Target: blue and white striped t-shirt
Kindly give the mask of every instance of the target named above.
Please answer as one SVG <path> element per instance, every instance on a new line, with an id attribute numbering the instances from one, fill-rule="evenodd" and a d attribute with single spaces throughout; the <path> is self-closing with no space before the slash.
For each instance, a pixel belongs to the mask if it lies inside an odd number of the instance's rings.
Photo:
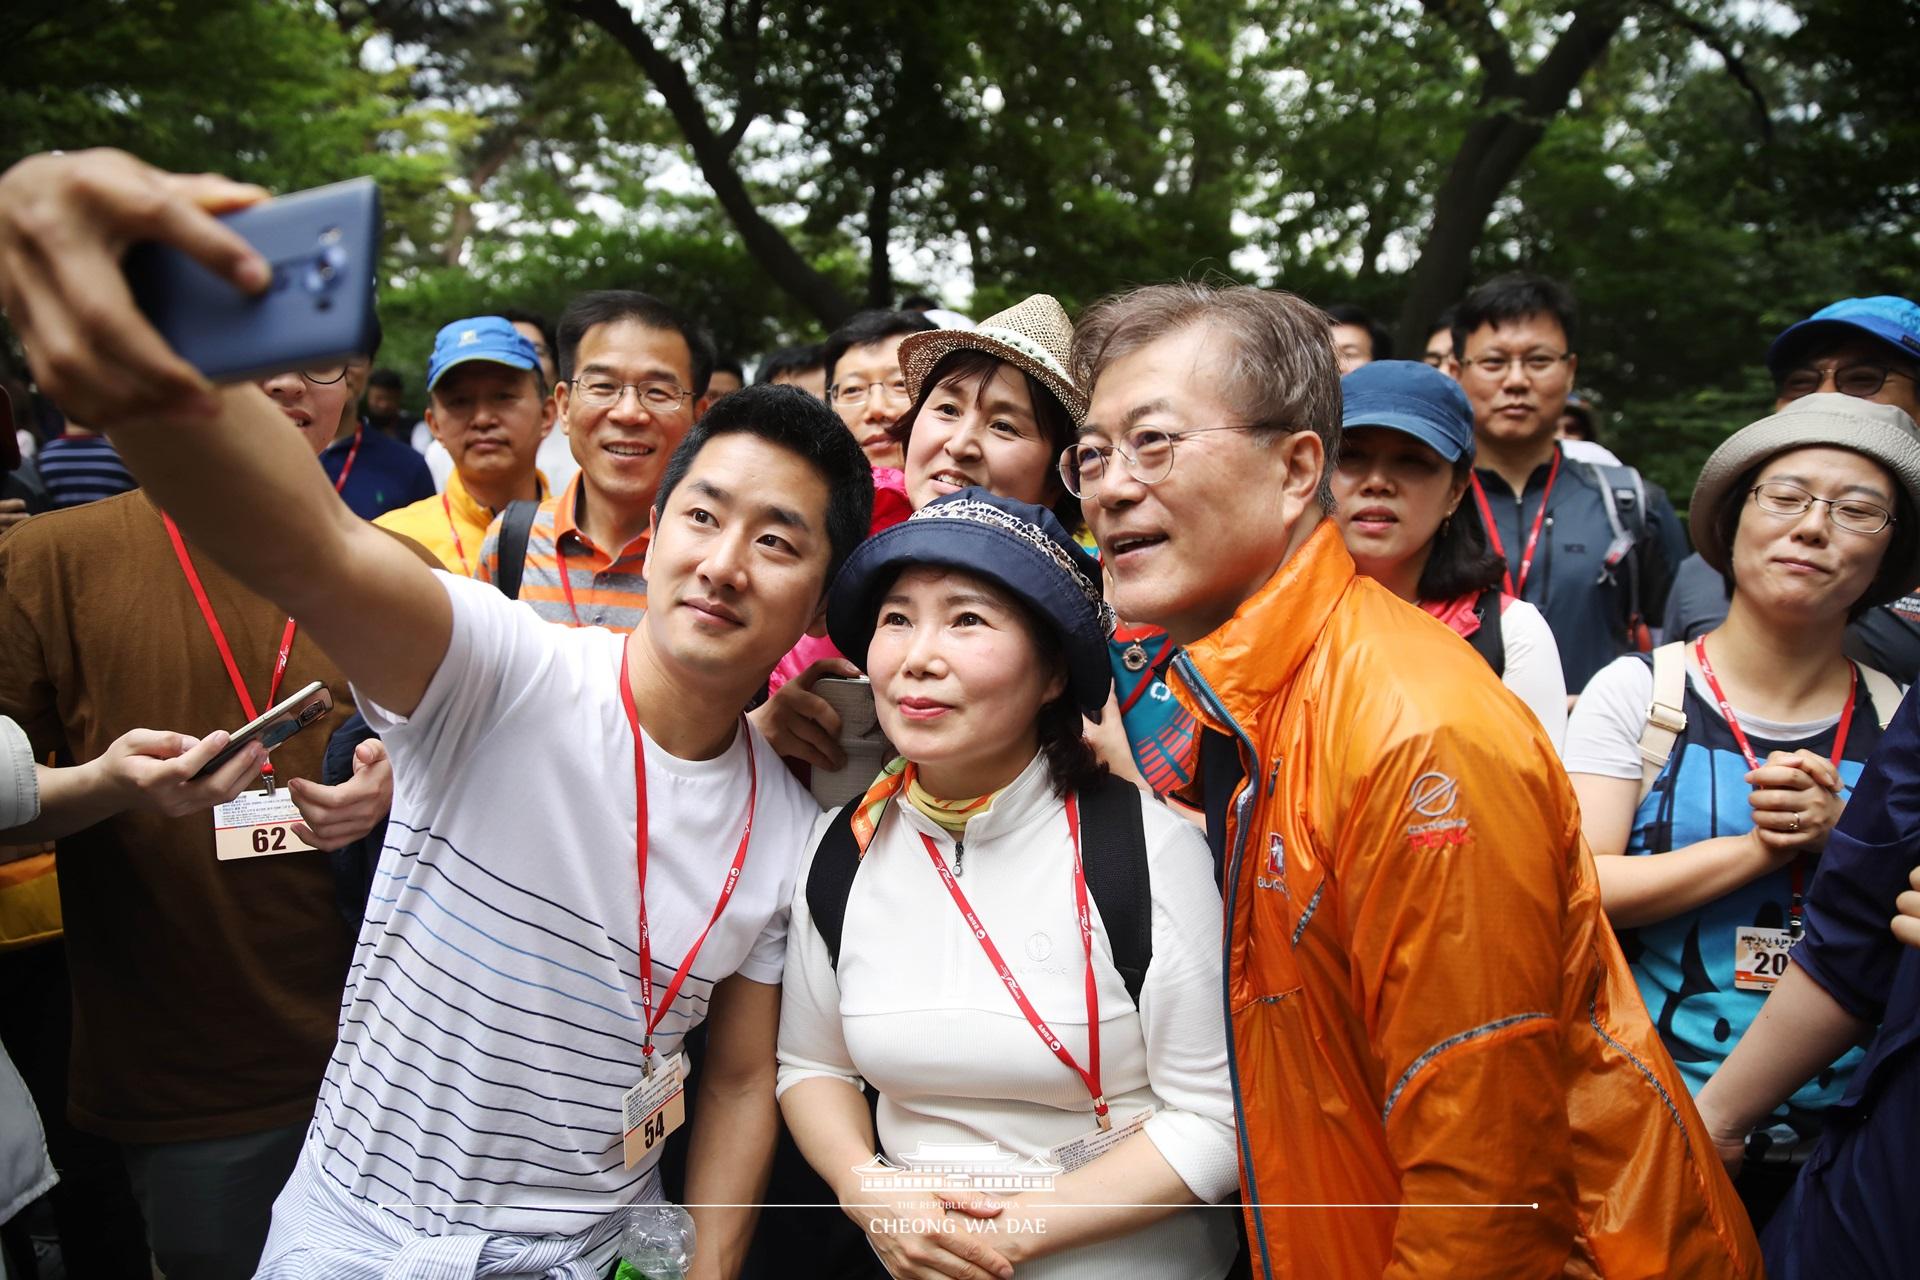
<path id="1" fill-rule="evenodd" d="M 629 1171 L 622 1162 L 621 1094 L 640 1079 L 642 1034 L 637 972 L 638 907 L 632 738 L 617 687 L 623 639 L 605 630 L 557 628 L 483 584 L 439 574 L 454 606 L 454 636 L 440 668 L 411 717 L 391 716 L 362 698 L 362 709 L 388 745 L 396 774 L 392 817 L 343 1001 L 339 1039 L 325 1077 L 309 1144 L 324 1177 L 429 1235 L 467 1229 L 522 1235 L 570 1235 L 591 1229 L 620 1205 L 659 1194 L 653 1160 Z M 665 1055 L 705 1016 L 713 986 L 735 973 L 771 985 L 782 978 L 788 901 L 817 806 L 758 733 L 745 728 L 716 760 L 680 761 L 648 744 L 649 892 L 655 1000 L 712 914 L 747 815 L 748 751 L 754 751 L 759 783 L 753 835 L 739 884 L 654 1040 Z"/>
<path id="2" fill-rule="evenodd" d="M 97 435 L 67 435 L 43 445 L 35 457 L 55 509 L 73 507 L 130 491 L 138 485 L 122 462 L 114 446 L 106 437 Z"/>

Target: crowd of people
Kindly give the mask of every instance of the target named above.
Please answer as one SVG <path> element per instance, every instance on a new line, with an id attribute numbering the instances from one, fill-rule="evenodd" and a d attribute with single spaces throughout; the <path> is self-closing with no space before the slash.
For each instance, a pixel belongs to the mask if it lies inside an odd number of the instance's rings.
<path id="1" fill-rule="evenodd" d="M 1365 312 L 1251 287 L 1169 282 L 1120 291 L 1073 316 L 1045 294 L 978 321 L 925 304 L 856 314 L 820 342 L 761 358 L 751 386 L 687 310 L 631 289 L 582 292 L 554 319 L 510 307 L 445 321 L 424 371 L 421 419 L 377 353 L 215 388 L 147 326 L 120 275 L 129 242 L 164 240 L 249 292 L 266 267 L 215 215 L 262 193 L 98 152 L 28 158 L 0 177 L 0 302 L 31 367 L 35 410 L 0 512 L 0 975 L 0 1212 L 12 1265 L 33 1276 L 28 1221 L 57 1236 L 67 1276 L 303 1279 L 639 1276 L 632 1205 L 685 1204 L 689 1277 L 1905 1276 L 1920 1256 L 1918 1220 L 1900 1206 L 1920 1090 L 1920 713 L 1902 700 L 1920 657 L 1920 304 L 1887 296 L 1841 299 L 1757 347 L 1778 392 L 1704 464 L 1686 511 L 1598 440 L 1572 293 L 1535 274 L 1489 279 L 1437 320 L 1421 359 L 1403 360 Z M 334 707 L 314 730 L 230 751 L 231 729 L 314 683 Z"/>

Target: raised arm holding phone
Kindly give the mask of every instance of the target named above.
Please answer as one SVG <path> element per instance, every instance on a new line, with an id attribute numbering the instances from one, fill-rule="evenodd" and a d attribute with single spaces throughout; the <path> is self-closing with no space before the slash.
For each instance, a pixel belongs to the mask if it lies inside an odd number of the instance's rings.
<path id="1" fill-rule="evenodd" d="M 658 490 L 647 562 L 651 606 L 629 642 L 600 628 L 553 628 L 485 586 L 430 573 L 403 545 L 352 516 L 285 428 L 287 418 L 250 386 L 216 390 L 169 350 L 135 308 L 118 266 L 129 242 L 163 238 L 245 290 L 265 283 L 264 264 L 211 216 L 264 194 L 216 179 L 171 177 L 117 152 L 29 159 L 0 180 L 0 299 L 22 333 L 43 386 L 114 436 L 126 461 L 195 550 L 282 610 L 351 678 L 359 704 L 394 753 L 398 780 L 384 893 L 395 906 L 367 924 L 306 1149 L 278 1203 L 258 1274 L 280 1278 L 375 1274 L 414 1237 L 518 1271 L 605 1265 L 621 1225 L 620 1205 L 658 1199 L 656 1127 L 621 1133 L 624 1097 L 674 1094 L 678 1042 L 707 1015 L 715 1022 L 689 1160 L 688 1199 L 703 1205 L 749 1205 L 759 1198 L 774 1140 L 773 1060 L 787 905 L 814 805 L 737 713 L 777 660 L 820 616 L 827 577 L 866 530 L 872 485 L 865 460 L 825 407 L 786 387 L 744 391 L 709 413 L 675 453 Z M 699 1208 L 694 1276 L 732 1275 L 751 1235 L 752 1210 Z M 714 831 L 739 832 L 733 877 L 710 864 Z M 623 418 L 604 445 L 643 428 Z"/>

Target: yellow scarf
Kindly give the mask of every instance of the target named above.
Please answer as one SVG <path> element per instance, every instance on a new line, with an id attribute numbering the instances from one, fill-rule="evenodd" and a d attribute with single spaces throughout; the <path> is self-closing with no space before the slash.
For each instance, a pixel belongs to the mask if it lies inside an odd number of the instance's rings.
<path id="1" fill-rule="evenodd" d="M 988 811 L 998 792 L 963 800 L 946 800 L 933 796 L 920 785 L 915 765 L 899 757 L 887 764 L 855 808 L 851 824 L 857 847 L 863 857 L 871 842 L 888 801 L 904 790 L 906 802 L 956 838 L 962 834 L 968 821 Z"/>

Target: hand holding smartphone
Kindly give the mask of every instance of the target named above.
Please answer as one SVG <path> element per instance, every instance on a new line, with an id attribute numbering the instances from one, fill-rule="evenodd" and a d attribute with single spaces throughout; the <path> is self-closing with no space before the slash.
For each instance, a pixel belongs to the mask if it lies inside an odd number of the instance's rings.
<path id="1" fill-rule="evenodd" d="M 381 222 L 377 186 L 364 178 L 283 196 L 224 216 L 221 220 L 255 247 L 271 266 L 271 281 L 263 293 L 248 296 L 175 247 L 149 242 L 134 245 L 123 266 L 137 305 L 176 353 L 217 383 L 244 381 L 280 371 L 334 367 L 369 350 L 374 320 L 374 278 Z"/>
<path id="2" fill-rule="evenodd" d="M 332 707 L 331 693 L 324 684 L 316 681 L 311 683 L 232 734 L 228 744 L 194 775 L 195 781 L 211 775 L 257 740 L 269 752 L 295 734 L 326 716 Z"/>
<path id="3" fill-rule="evenodd" d="M 830 808 L 862 796 L 888 760 L 897 754 L 878 723 L 872 686 L 866 678 L 824 677 L 815 682 L 812 691 L 829 702 L 840 716 L 842 726 L 838 741 L 847 758 L 839 770 L 812 769 L 810 790 L 822 808 Z"/>

